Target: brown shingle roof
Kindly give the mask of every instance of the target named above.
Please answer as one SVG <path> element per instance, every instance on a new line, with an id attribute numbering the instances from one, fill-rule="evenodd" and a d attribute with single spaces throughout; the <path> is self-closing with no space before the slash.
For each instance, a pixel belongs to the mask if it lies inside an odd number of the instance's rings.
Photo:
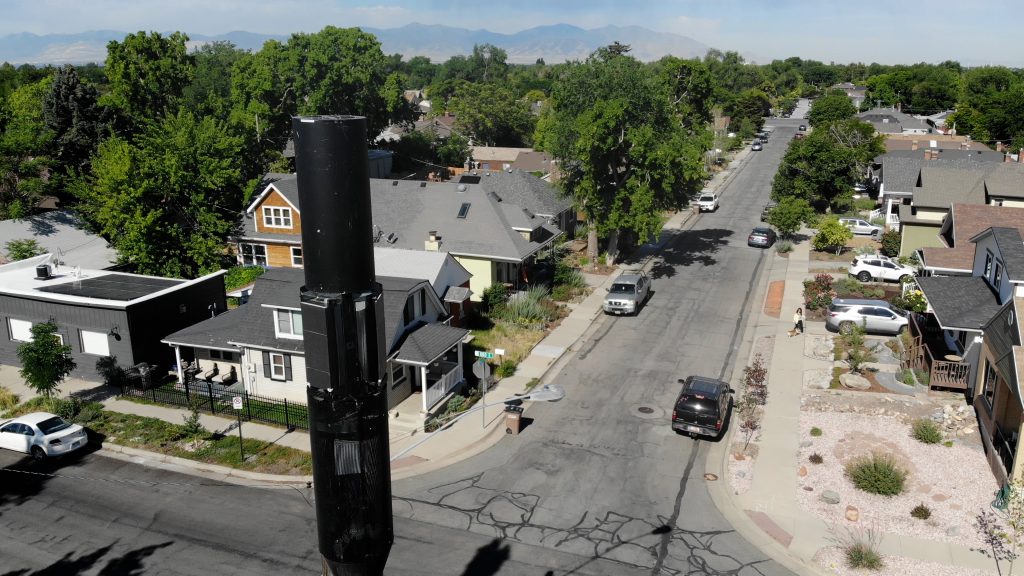
<path id="1" fill-rule="evenodd" d="M 925 268 L 935 268 L 970 271 L 973 266 L 976 245 L 970 242 L 970 238 L 991 227 L 1000 227 L 1017 228 L 1024 236 L 1024 208 L 1004 207 L 987 205 L 958 203 L 952 205 L 948 218 L 952 224 L 952 236 L 953 246 L 949 248 L 936 248 L 932 247 L 921 249 Z"/>

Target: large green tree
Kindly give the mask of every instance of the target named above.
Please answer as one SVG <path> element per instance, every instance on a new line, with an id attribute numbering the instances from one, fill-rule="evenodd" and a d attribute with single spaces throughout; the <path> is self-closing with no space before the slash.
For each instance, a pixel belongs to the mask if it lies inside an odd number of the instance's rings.
<path id="1" fill-rule="evenodd" d="M 224 120 L 229 111 L 232 80 L 232 69 L 235 63 L 244 56 L 245 52 L 235 47 L 233 43 L 226 41 L 217 41 L 205 44 L 193 52 L 194 72 L 191 83 L 184 87 L 182 94 L 183 105 L 199 116 L 211 115 Z"/>
<path id="2" fill-rule="evenodd" d="M 853 184 L 863 179 L 866 170 L 872 159 L 884 152 L 884 142 L 881 136 L 876 136 L 870 124 L 853 119 L 828 124 L 815 130 L 806 138 L 792 141 L 772 182 L 772 197 L 778 201 L 786 197 L 802 198 L 820 211 L 847 209 L 851 205 Z"/>
<path id="3" fill-rule="evenodd" d="M 449 101 L 449 110 L 455 114 L 456 129 L 467 137 L 472 137 L 474 145 L 508 146 L 513 147 L 528 146 L 532 141 L 535 119 L 526 100 L 518 98 L 510 90 L 497 84 L 489 83 L 463 83 Z"/>
<path id="4" fill-rule="evenodd" d="M 121 134 L 130 134 L 140 130 L 146 122 L 177 111 L 183 90 L 190 84 L 194 71 L 193 59 L 186 50 L 187 35 L 177 32 L 165 37 L 156 32 L 140 32 L 126 36 L 122 42 L 112 41 L 108 43 L 105 70 L 111 90 L 104 97 L 104 102 L 117 111 L 117 126 Z"/>
<path id="5" fill-rule="evenodd" d="M 238 162 L 243 150 L 240 138 L 231 135 L 224 124 L 208 117 L 199 119 L 186 110 L 149 124 L 133 141 L 114 136 L 101 144 L 92 165 L 91 174 L 77 183 L 81 211 L 117 249 L 120 261 L 133 265 L 139 273 L 176 277 L 191 278 L 220 268 L 226 241 L 234 233 L 242 206 L 244 180 Z"/>
<path id="6" fill-rule="evenodd" d="M 850 99 L 845 92 L 837 90 L 829 93 L 815 100 L 808 115 L 808 120 L 811 125 L 815 127 L 823 126 L 826 124 L 853 118 L 857 111 Z"/>
<path id="7" fill-rule="evenodd" d="M 690 134 L 707 134 L 707 126 L 712 119 L 713 99 L 715 83 L 706 65 L 699 60 L 683 60 L 669 55 L 657 63 L 662 82 L 668 91 L 668 96 L 681 126 Z"/>
<path id="8" fill-rule="evenodd" d="M 59 384 L 75 369 L 76 364 L 71 355 L 71 346 L 62 342 L 57 333 L 59 328 L 52 322 L 34 324 L 31 328 L 32 340 L 18 346 L 17 354 L 22 366 L 20 373 L 30 388 L 48 399 L 55 393 L 59 393 Z"/>
<path id="9" fill-rule="evenodd" d="M 52 83 L 43 98 L 43 117 L 46 127 L 54 134 L 53 157 L 64 173 L 75 173 L 88 167 L 88 163 L 107 127 L 105 111 L 98 105 L 99 93 L 94 86 L 81 80 L 75 68 L 71 66 L 63 66 L 55 72 Z"/>
<path id="10" fill-rule="evenodd" d="M 26 217 L 47 189 L 50 171 L 53 167 L 53 159 L 49 156 L 54 138 L 54 132 L 47 128 L 43 112 L 43 102 L 52 82 L 52 78 L 48 77 L 36 82 L 23 85 L 14 90 L 0 106 L 0 219 Z"/>
<path id="11" fill-rule="evenodd" d="M 600 49 L 583 62 L 568 64 L 554 85 L 546 118 L 538 128 L 538 136 L 545 148 L 561 161 L 562 185 L 591 223 L 587 249 L 596 257 L 598 234 L 609 237 L 613 246 L 619 233 L 642 242 L 656 234 L 663 209 L 683 207 L 700 188 L 704 174 L 702 158 L 705 139 L 689 137 L 685 132 L 668 97 L 669 91 L 634 58 L 608 49 Z"/>

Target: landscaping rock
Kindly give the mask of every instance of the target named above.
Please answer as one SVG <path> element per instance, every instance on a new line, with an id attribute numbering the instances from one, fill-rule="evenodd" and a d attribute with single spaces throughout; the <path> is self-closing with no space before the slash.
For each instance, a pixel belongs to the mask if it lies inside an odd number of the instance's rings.
<path id="1" fill-rule="evenodd" d="M 807 476 L 808 472 L 806 466 L 801 466 L 798 471 L 798 475 L 799 477 L 803 477 Z"/>
<path id="2" fill-rule="evenodd" d="M 946 535 L 950 537 L 955 537 L 959 535 L 959 527 L 955 526 L 949 526 L 946 531 Z"/>
<path id="3" fill-rule="evenodd" d="M 831 370 L 812 369 L 804 371 L 804 387 L 810 389 L 825 390 L 830 388 L 831 384 Z"/>
<path id="4" fill-rule="evenodd" d="M 870 382 L 865 378 L 856 374 L 847 373 L 840 375 L 839 379 L 840 383 L 846 388 L 860 390 L 868 390 L 871 386 Z"/>
<path id="5" fill-rule="evenodd" d="M 813 445 L 813 442 L 809 440 L 803 440 L 805 441 L 801 441 L 799 447 L 804 448 L 809 447 Z"/>
<path id="6" fill-rule="evenodd" d="M 845 515 L 846 519 L 851 522 L 857 522 L 859 519 L 859 510 L 855 507 L 849 504 L 846 508 Z"/>
<path id="7" fill-rule="evenodd" d="M 828 504 L 838 504 L 840 501 L 840 497 L 838 493 L 832 490 L 827 490 L 822 492 L 818 499 Z"/>

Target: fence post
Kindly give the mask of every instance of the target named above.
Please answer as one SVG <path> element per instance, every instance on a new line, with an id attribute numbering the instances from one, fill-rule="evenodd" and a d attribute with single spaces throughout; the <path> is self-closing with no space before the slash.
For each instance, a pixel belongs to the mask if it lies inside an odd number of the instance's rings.
<path id="1" fill-rule="evenodd" d="M 289 422 L 289 414 L 287 397 L 285 397 L 284 400 L 284 409 L 286 429 L 291 429 L 291 426 Z"/>
<path id="2" fill-rule="evenodd" d="M 206 382 L 211 414 L 216 414 L 215 409 L 215 405 L 213 400 L 212 389 L 210 382 Z"/>
<path id="3" fill-rule="evenodd" d="M 182 381 L 184 387 L 187 404 L 191 407 L 192 402 L 190 396 L 190 385 L 188 372 L 187 371 L 183 373 L 183 383 Z"/>
<path id="4" fill-rule="evenodd" d="M 151 392 L 151 396 L 154 403 L 156 403 L 157 402 L 155 390 L 156 390 L 155 386 L 150 388 Z"/>
<path id="5" fill-rule="evenodd" d="M 243 389 L 243 395 L 248 421 L 252 421 L 251 407 L 247 391 Z"/>

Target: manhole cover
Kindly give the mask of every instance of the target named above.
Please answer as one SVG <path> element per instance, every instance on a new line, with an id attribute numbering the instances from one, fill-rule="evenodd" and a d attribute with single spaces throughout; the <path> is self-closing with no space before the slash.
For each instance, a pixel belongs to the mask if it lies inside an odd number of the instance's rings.
<path id="1" fill-rule="evenodd" d="M 710 481 L 714 481 L 718 480 L 718 476 L 715 474 L 711 473 L 707 473 L 705 474 L 704 475 L 704 479 Z"/>
<path id="2" fill-rule="evenodd" d="M 646 406 L 641 406 L 637 408 L 637 411 L 644 414 L 650 414 L 654 412 L 654 409 L 650 407 Z"/>

